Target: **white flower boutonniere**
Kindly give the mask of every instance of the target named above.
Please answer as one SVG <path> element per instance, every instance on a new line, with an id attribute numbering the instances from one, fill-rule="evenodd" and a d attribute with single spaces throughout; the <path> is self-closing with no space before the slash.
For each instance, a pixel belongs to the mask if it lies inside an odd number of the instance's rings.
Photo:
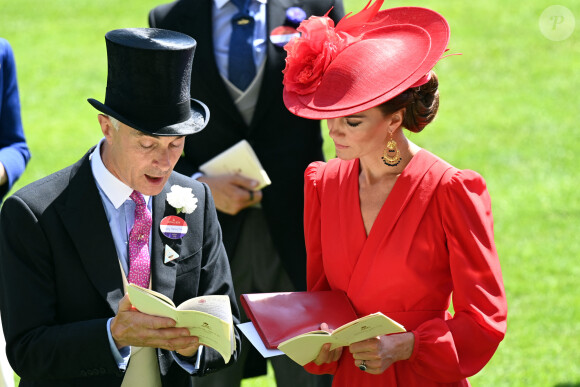
<path id="1" fill-rule="evenodd" d="M 174 185 L 171 187 L 171 191 L 167 195 L 167 202 L 177 210 L 177 214 L 183 212 L 187 214 L 191 214 L 197 207 L 198 200 L 192 193 L 192 189 L 179 186 L 180 185 Z"/>

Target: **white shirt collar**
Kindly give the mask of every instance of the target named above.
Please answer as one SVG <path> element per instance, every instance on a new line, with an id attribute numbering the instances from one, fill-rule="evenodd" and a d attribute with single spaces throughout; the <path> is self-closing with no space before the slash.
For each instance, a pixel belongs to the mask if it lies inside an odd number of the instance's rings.
<path id="1" fill-rule="evenodd" d="M 96 181 L 104 193 L 117 210 L 126 200 L 131 200 L 130 196 L 133 191 L 133 189 L 121 181 L 110 172 L 105 166 L 100 155 L 101 151 L 101 147 L 105 139 L 103 138 L 98 144 L 90 157 L 92 172 Z M 148 204 L 150 196 L 146 195 L 143 195 L 146 204 Z"/>
<path id="2" fill-rule="evenodd" d="M 214 3 L 217 9 L 221 9 L 223 6 L 229 2 L 231 1 L 229 0 L 214 0 Z M 267 4 L 267 0 L 256 0 L 259 2 L 265 4 Z"/>

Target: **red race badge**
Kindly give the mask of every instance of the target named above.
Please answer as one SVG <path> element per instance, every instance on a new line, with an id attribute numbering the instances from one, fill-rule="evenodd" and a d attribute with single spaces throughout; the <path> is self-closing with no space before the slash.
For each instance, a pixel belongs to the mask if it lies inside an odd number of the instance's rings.
<path id="1" fill-rule="evenodd" d="M 180 239 L 187 233 L 188 227 L 185 221 L 181 218 L 177 216 L 166 216 L 168 217 L 163 218 L 160 224 L 160 229 L 163 235 L 169 238 L 174 239 Z"/>

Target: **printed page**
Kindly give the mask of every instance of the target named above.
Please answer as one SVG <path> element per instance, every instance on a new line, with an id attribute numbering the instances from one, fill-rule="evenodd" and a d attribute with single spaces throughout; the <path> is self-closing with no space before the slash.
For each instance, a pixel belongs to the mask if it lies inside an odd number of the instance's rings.
<path id="1" fill-rule="evenodd" d="M 219 352 L 227 363 L 236 347 L 233 328 L 233 320 L 229 297 L 224 295 L 209 295 L 194 298 L 186 301 L 179 305 L 178 310 L 178 315 L 177 326 L 187 327 L 192 335 L 199 337 L 201 343 L 213 348 Z"/>
<path id="2" fill-rule="evenodd" d="M 181 310 L 177 316 L 177 327 L 184 327 L 188 328 L 192 336 L 197 336 L 201 344 L 206 345 L 214 349 L 220 353 L 226 363 L 229 362 L 233 349 L 232 340 L 234 340 L 233 333 L 232 324 L 212 315 L 199 311 L 185 310 Z"/>

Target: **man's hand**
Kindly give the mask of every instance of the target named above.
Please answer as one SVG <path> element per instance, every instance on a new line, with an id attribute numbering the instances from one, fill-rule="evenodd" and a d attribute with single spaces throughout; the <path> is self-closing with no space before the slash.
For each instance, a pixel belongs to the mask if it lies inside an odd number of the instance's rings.
<path id="1" fill-rule="evenodd" d="M 111 320 L 111 334 L 118 348 L 128 346 L 151 347 L 165 349 L 171 351 L 175 351 L 184 356 L 192 356 L 197 352 L 199 345 L 197 336 L 190 336 L 188 328 L 175 328 L 176 323 L 173 319 L 148 315 L 140 312 L 133 307 L 127 294 L 119 303 L 119 310 L 116 316 Z"/>
<path id="2" fill-rule="evenodd" d="M 227 214 L 235 215 L 243 209 L 261 201 L 262 197 L 262 190 L 254 191 L 259 182 L 234 174 L 232 175 L 208 176 L 200 177 L 198 180 L 205 183 L 209 186 L 217 209 Z"/>

